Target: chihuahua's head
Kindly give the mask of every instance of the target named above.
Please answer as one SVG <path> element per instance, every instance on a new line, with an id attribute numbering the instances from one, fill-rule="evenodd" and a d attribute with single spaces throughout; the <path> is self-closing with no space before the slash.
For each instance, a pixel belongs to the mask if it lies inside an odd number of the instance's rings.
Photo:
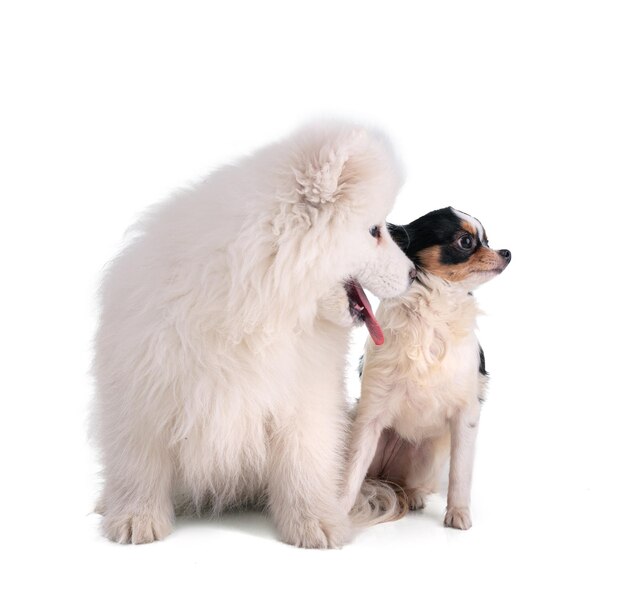
<path id="1" fill-rule="evenodd" d="M 449 282 L 471 290 L 484 283 L 503 271 L 511 261 L 511 252 L 505 249 L 495 250 L 490 248 L 486 233 L 481 223 L 476 219 L 451 207 L 430 212 L 407 225 L 400 226 L 389 224 L 389 231 L 394 239 L 419 270 L 430 273 Z"/>

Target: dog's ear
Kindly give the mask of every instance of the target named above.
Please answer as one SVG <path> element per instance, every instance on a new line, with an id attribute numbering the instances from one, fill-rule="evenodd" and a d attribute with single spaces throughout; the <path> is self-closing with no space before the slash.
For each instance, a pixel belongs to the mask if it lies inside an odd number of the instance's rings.
<path id="1" fill-rule="evenodd" d="M 346 133 L 340 133 L 326 141 L 319 143 L 314 141 L 306 147 L 301 146 L 298 165 L 294 167 L 295 178 L 298 186 L 297 190 L 302 199 L 312 205 L 335 202 L 349 189 L 361 173 L 360 160 L 367 140 L 367 136 L 364 130 L 359 129 Z"/>
<path id="2" fill-rule="evenodd" d="M 299 202 L 313 208 L 318 208 L 323 205 L 342 202 L 370 206 L 375 202 L 380 207 L 380 216 L 390 210 L 403 178 L 402 169 L 387 138 L 374 130 L 348 124 L 330 123 L 313 125 L 297 133 L 290 148 L 290 177 L 295 183 L 295 192 L 290 194 L 297 196 Z"/>
<path id="3" fill-rule="evenodd" d="M 347 154 L 330 151 L 320 157 L 309 160 L 303 168 L 295 171 L 298 188 L 298 192 L 304 200 L 312 204 L 321 204 L 329 202 L 335 202 L 341 195 L 342 184 L 341 179 L 348 158 Z"/>

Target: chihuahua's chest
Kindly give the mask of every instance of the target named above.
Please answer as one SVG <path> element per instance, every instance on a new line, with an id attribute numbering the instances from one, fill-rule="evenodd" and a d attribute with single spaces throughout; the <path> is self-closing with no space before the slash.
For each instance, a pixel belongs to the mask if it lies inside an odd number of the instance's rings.
<path id="1" fill-rule="evenodd" d="M 390 330 L 384 353 L 389 359 L 395 359 L 396 368 L 388 402 L 392 405 L 394 420 L 393 426 L 399 434 L 409 439 L 419 436 L 434 436 L 445 430 L 451 418 L 481 393 L 481 383 L 479 369 L 479 345 L 475 332 L 476 318 L 478 311 L 473 297 L 465 294 L 454 299 L 412 301 L 410 305 L 395 306 L 386 313 L 382 310 L 389 324 L 398 328 Z M 372 363 L 373 370 L 389 367 L 389 363 Z"/>
<path id="2" fill-rule="evenodd" d="M 457 343 L 446 351 L 443 358 L 426 373 L 418 370 L 408 371 L 403 379 L 399 382 L 394 394 L 396 407 L 394 413 L 394 428 L 402 435 L 409 439 L 416 430 L 423 434 L 433 436 L 446 429 L 450 419 L 480 395 L 478 364 L 479 350 L 476 337 L 468 337 L 462 342 Z"/>

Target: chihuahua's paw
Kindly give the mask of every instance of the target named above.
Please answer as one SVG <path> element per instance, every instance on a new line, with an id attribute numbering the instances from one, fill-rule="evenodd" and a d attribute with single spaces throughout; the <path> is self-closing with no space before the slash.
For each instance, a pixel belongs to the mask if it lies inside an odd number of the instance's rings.
<path id="1" fill-rule="evenodd" d="M 464 530 L 471 528 L 472 524 L 469 508 L 463 507 L 448 507 L 444 520 L 444 526 Z"/>
<path id="2" fill-rule="evenodd" d="M 418 490 L 413 489 L 411 490 L 406 490 L 407 497 L 409 509 L 413 511 L 421 510 L 425 508 L 426 504 L 426 494 Z"/>

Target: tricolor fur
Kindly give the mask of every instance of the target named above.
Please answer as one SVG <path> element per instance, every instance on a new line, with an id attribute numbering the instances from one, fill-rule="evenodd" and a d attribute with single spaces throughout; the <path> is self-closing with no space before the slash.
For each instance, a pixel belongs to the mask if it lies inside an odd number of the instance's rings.
<path id="1" fill-rule="evenodd" d="M 384 333 L 385 345 L 379 349 L 367 344 L 363 363 L 362 392 L 353 426 L 345 491 L 345 505 L 352 508 L 365 477 L 391 482 L 401 489 L 412 509 L 422 508 L 427 495 L 437 490 L 441 470 L 449 456 L 450 463 L 446 525 L 462 529 L 470 528 L 470 491 L 474 449 L 482 400 L 487 382 L 484 355 L 475 333 L 478 310 L 472 290 L 504 270 L 512 257 L 508 250 L 491 250 L 482 224 L 473 217 L 449 207 L 428 214 L 405 226 L 391 226 L 392 235 L 419 269 L 417 279 L 407 294 L 381 302 L 376 315 Z"/>

